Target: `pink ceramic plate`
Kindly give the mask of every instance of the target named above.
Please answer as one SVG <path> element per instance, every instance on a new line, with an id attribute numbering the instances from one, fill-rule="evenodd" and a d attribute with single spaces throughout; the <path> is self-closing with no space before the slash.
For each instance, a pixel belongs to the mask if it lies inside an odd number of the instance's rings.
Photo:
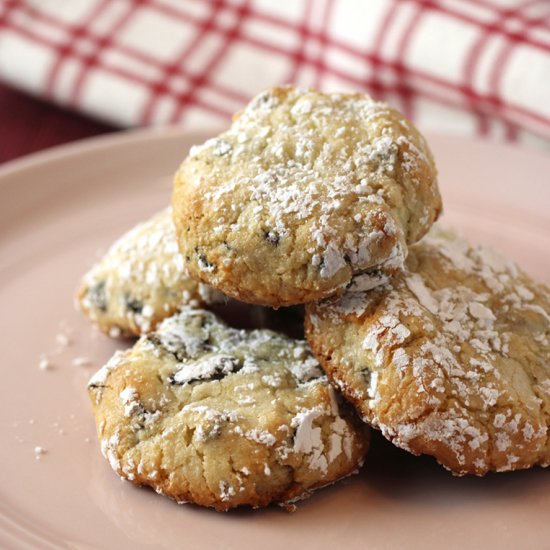
<path id="1" fill-rule="evenodd" d="M 277 508 L 221 514 L 189 505 L 179 506 L 149 490 L 120 481 L 100 455 L 85 387 L 89 377 L 120 345 L 92 331 L 84 318 L 73 309 L 73 292 L 82 273 L 90 266 L 97 253 L 130 226 L 168 204 L 173 171 L 191 144 L 205 138 L 176 130 L 133 133 L 87 141 L 6 165 L 0 172 L 0 316 L 2 333 L 0 539 L 1 548 L 239 548 L 370 548 L 550 548 L 550 472 L 542 469 L 476 478 L 454 478 L 428 458 L 415 458 L 375 436 L 368 461 L 359 475 L 318 493 L 291 515 Z M 491 243 L 521 263 L 533 276 L 550 283 L 550 158 L 533 152 L 457 138 L 433 136 L 430 140 L 440 168 L 446 220 L 477 241 Z M 41 353 L 49 359 L 51 369 L 39 370 Z"/>

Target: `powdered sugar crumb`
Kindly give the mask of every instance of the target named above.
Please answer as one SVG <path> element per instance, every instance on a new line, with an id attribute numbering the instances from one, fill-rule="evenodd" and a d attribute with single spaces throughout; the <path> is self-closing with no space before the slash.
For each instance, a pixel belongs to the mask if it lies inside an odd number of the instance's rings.
<path id="1" fill-rule="evenodd" d="M 38 366 L 39 369 L 44 371 L 49 370 L 53 370 L 54 366 L 50 360 L 46 355 L 42 354 L 39 361 Z"/>
<path id="2" fill-rule="evenodd" d="M 92 361 L 89 357 L 81 356 L 77 356 L 79 357 L 75 357 L 72 361 L 72 365 L 76 367 L 83 367 L 90 366 L 94 363 Z"/>
<path id="3" fill-rule="evenodd" d="M 35 458 L 36 460 L 40 460 L 42 456 L 46 454 L 48 452 L 47 449 L 41 446 L 35 446 L 34 449 Z"/>

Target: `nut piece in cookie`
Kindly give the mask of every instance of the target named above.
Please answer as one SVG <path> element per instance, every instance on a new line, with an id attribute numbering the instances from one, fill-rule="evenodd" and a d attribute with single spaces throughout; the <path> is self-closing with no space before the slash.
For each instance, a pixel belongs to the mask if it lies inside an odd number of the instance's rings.
<path id="1" fill-rule="evenodd" d="M 230 328 L 209 312 L 184 307 L 181 313 L 163 321 L 155 332 L 141 338 L 132 349 L 117 353 L 89 382 L 89 391 L 94 410 L 102 452 L 119 475 L 139 485 L 147 485 L 179 502 L 190 502 L 224 511 L 242 505 L 258 507 L 274 503 L 286 504 L 306 496 L 313 490 L 355 472 L 361 465 L 368 447 L 368 427 L 358 419 L 349 405 L 339 400 L 305 341 L 291 339 L 268 330 L 241 330 Z"/>
<path id="2" fill-rule="evenodd" d="M 409 245 L 419 240 L 429 229 L 441 211 L 441 200 L 437 186 L 435 165 L 425 140 L 402 115 L 387 105 L 362 94 L 333 94 L 285 87 L 272 89 L 256 97 L 236 118 L 228 131 L 192 150 L 176 174 L 173 198 L 173 212 L 179 245 L 190 273 L 200 280 L 241 301 L 277 307 L 314 301 L 342 293 L 356 275 L 373 272 L 393 273 L 401 269 Z"/>
<path id="3" fill-rule="evenodd" d="M 80 308 L 102 331 L 113 336 L 139 335 L 153 330 L 157 323 L 173 314 L 185 305 L 203 306 L 221 300 L 221 294 L 205 285 L 190 279 L 187 275 L 183 259 L 178 250 L 170 209 L 166 209 L 149 220 L 136 226 L 114 243 L 102 259 L 83 278 L 77 297 Z"/>
<path id="4" fill-rule="evenodd" d="M 365 293 L 347 293 L 337 301 L 308 305 L 306 309 L 306 335 L 317 357 L 333 382 L 355 406 L 365 421 L 380 429 L 389 440 L 412 453 L 432 455 L 444 466 L 457 474 L 484 474 L 490 471 L 504 471 L 550 465 L 550 293 L 548 288 L 534 282 L 512 262 L 483 247 L 473 247 L 453 233 L 436 227 L 422 242 L 411 247 L 406 270 L 387 284 Z"/>

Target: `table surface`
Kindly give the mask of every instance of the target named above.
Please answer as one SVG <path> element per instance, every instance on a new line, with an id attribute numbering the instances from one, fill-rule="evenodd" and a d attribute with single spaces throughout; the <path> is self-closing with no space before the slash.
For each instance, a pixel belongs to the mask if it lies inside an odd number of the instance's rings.
<path id="1" fill-rule="evenodd" d="M 115 131 L 118 129 L 106 123 L 99 122 L 44 101 L 37 99 L 0 83 L 0 117 L 2 128 L 0 135 L 0 164 L 13 159 L 45 148 L 88 137 Z"/>

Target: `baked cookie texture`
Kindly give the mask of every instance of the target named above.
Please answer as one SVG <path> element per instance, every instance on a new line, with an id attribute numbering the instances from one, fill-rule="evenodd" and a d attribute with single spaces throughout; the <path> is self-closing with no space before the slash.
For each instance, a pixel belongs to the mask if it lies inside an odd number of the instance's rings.
<path id="1" fill-rule="evenodd" d="M 411 247 L 406 270 L 388 284 L 364 293 L 347 293 L 337 301 L 311 304 L 306 307 L 306 335 L 316 355 L 332 381 L 355 406 L 366 422 L 377 428 L 396 445 L 413 453 L 432 455 L 444 466 L 457 474 L 484 474 L 490 471 L 506 471 L 550 464 L 550 291 L 545 285 L 537 284 L 514 264 L 487 248 L 473 247 L 450 231 L 434 228 L 422 242 Z"/>
<path id="2" fill-rule="evenodd" d="M 176 174 L 173 196 L 173 213 L 179 245 L 191 275 L 241 301 L 274 307 L 315 301 L 343 292 L 356 275 L 369 273 L 353 283 L 367 289 L 387 279 L 387 275 L 402 268 L 408 245 L 417 241 L 426 233 L 441 211 L 441 200 L 437 185 L 434 161 L 425 140 L 402 115 L 387 105 L 362 94 L 329 94 L 284 86 L 262 93 L 237 115 L 228 131 L 192 149 Z"/>
<path id="3" fill-rule="evenodd" d="M 141 338 L 132 349 L 118 353 L 90 380 L 89 391 L 95 414 L 102 452 L 119 475 L 139 485 L 147 485 L 179 502 L 187 501 L 224 510 L 243 505 L 258 507 L 274 502 L 287 503 L 306 496 L 313 490 L 356 471 L 362 463 L 368 446 L 368 429 L 345 402 L 340 402 L 305 341 L 297 341 L 267 330 L 246 331 L 230 328 L 208 311 L 185 308 L 181 313 L 162 322 L 157 331 Z"/>
<path id="4" fill-rule="evenodd" d="M 84 277 L 77 294 L 77 302 L 81 309 L 102 331 L 115 337 L 137 335 L 149 332 L 163 319 L 172 315 L 184 305 L 202 306 L 223 301 L 221 293 L 188 277 L 182 256 L 179 252 L 172 220 L 171 209 L 166 209 L 145 222 L 139 224 L 124 235 L 113 244 L 105 255 Z"/>

